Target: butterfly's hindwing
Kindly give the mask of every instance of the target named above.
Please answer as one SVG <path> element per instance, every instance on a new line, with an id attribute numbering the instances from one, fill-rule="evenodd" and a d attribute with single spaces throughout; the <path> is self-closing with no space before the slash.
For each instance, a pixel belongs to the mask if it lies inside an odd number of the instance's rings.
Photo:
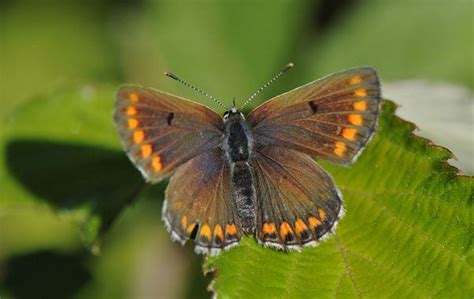
<path id="1" fill-rule="evenodd" d="M 258 194 L 258 218 L 257 237 L 264 245 L 281 249 L 298 249 L 302 246 L 308 246 L 315 245 L 318 240 L 328 234 L 342 215 L 342 197 L 329 174 L 320 167 L 308 155 L 292 150 L 268 147 L 258 151 L 255 166 Z"/>
<path id="2" fill-rule="evenodd" d="M 310 154 L 315 157 L 346 165 L 351 162 L 358 156 L 369 140 L 375 130 L 380 107 L 380 86 L 378 78 L 374 70 L 370 68 L 358 68 L 334 74 L 278 96 L 266 102 L 250 113 L 248 119 L 252 127 L 257 146 L 276 146 L 290 148 Z"/>
<path id="3" fill-rule="evenodd" d="M 163 219 L 173 237 L 183 243 L 190 238 L 194 237 L 196 251 L 200 253 L 211 254 L 217 253 L 224 249 L 230 248 L 239 242 L 241 237 L 240 222 L 236 213 L 235 203 L 232 199 L 231 189 L 230 172 L 228 164 L 224 161 L 224 154 L 221 149 L 214 149 L 192 159 L 178 168 L 172 177 L 166 190 L 166 203 L 163 209 Z"/>

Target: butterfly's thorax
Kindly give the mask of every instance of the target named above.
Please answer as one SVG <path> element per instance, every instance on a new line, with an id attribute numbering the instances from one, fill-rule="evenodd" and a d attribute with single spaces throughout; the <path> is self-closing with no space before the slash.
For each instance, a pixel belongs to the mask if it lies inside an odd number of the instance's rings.
<path id="1" fill-rule="evenodd" d="M 224 119 L 225 125 L 225 135 L 223 147 L 230 171 L 232 186 L 232 196 L 236 206 L 243 230 L 251 235 L 254 232 L 256 223 L 256 199 L 255 176 L 254 171 L 251 165 L 251 160 L 253 156 L 253 138 L 249 127 L 242 114 L 238 110 L 230 111 Z"/>

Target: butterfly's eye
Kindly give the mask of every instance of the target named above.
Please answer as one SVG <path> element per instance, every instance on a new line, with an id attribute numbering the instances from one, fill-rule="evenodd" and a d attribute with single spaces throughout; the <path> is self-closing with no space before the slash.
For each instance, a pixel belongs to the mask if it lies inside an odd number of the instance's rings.
<path id="1" fill-rule="evenodd" d="M 223 116 L 223 118 L 225 121 L 228 120 L 229 114 L 229 112 L 225 112 Z"/>

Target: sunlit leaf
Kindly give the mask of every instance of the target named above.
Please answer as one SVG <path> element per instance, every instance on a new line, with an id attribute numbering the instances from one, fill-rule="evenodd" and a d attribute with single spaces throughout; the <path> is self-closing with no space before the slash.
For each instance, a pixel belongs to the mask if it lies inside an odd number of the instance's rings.
<path id="1" fill-rule="evenodd" d="M 340 222 L 335 235 L 321 243 L 319 247 L 305 249 L 300 253 L 294 252 L 286 253 L 264 248 L 249 238 L 245 239 L 240 246 L 216 257 L 207 258 L 205 269 L 216 271 L 212 287 L 222 298 L 316 298 L 367 297 L 376 298 L 389 297 L 418 298 L 437 297 L 468 298 L 474 294 L 474 281 L 471 221 L 474 180 L 470 177 L 457 176 L 455 169 L 444 162 L 452 156 L 450 152 L 411 134 L 415 126 L 394 116 L 395 104 L 385 101 L 379 131 L 367 149 L 353 166 L 346 168 L 323 164 L 333 175 L 344 196 L 346 215 Z"/>

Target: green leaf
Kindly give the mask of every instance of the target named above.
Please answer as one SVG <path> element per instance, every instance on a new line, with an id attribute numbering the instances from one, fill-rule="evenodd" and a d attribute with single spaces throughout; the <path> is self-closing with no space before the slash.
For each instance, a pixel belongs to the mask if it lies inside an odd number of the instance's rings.
<path id="1" fill-rule="evenodd" d="M 62 289 L 43 284 L 43 278 L 59 279 L 53 274 L 44 273 L 44 269 L 39 267 L 44 260 L 37 252 L 60 252 L 68 256 L 80 255 L 94 278 L 80 290 L 75 289 L 77 298 L 125 298 L 135 287 L 136 276 L 151 269 L 154 274 L 147 279 L 154 281 L 157 276 L 167 275 L 161 283 L 168 287 L 161 294 L 182 293 L 183 287 L 194 298 L 205 298 L 207 281 L 200 273 L 200 256 L 195 255 L 191 247 L 184 248 L 173 242 L 161 223 L 160 212 L 164 184 L 155 185 L 150 188 L 145 188 L 144 180 L 123 152 L 113 121 L 113 104 L 117 87 L 111 86 L 94 87 L 82 86 L 75 89 L 62 90 L 35 98 L 10 114 L 0 136 L 0 154 L 3 158 L 0 162 L 0 269 L 4 264 L 8 269 L 4 279 L 0 279 L 0 296 L 9 298 L 5 292 L 48 294 Z M 83 250 L 86 246 L 98 249 L 96 241 L 105 233 L 113 222 L 114 232 L 107 233 L 101 257 L 92 257 Z M 59 277 L 62 285 L 77 282 L 73 275 L 79 275 L 77 268 L 70 267 Z M 157 263 L 161 264 L 160 259 L 172 262 L 173 273 L 169 274 L 167 266 L 156 272 L 153 265 Z M 35 265 L 30 264 L 19 269 L 15 260 L 25 260 L 29 262 L 30 258 L 36 261 Z M 132 209 L 127 205 L 133 200 L 141 202 Z M 82 244 L 78 242 L 77 234 L 81 236 Z M 114 223 L 120 215 L 120 223 Z"/>
<path id="2" fill-rule="evenodd" d="M 229 103 L 232 96 L 244 97 L 266 80 L 282 65 L 295 59 L 298 67 L 291 76 L 297 77 L 306 72 L 306 79 L 292 79 L 299 85 L 327 73 L 362 64 L 375 65 L 384 79 L 404 79 L 411 76 L 447 79 L 472 85 L 472 71 L 467 63 L 472 47 L 469 36 L 472 11 L 466 4 L 450 11 L 447 4 L 416 4 L 411 1 L 362 3 L 349 7 L 343 18 L 314 34 L 311 21 L 317 9 L 310 3 L 284 1 L 237 3 L 200 2 L 181 4 L 170 1 L 157 3 L 145 0 L 145 16 L 127 19 L 128 9 L 117 17 L 113 34 L 120 37 L 120 62 L 126 77 L 123 81 L 152 86 L 196 99 L 196 94 L 159 75 L 162 70 L 171 70 Z M 471 207 L 466 198 L 472 197 L 472 179 L 458 177 L 443 163 L 450 153 L 432 147 L 411 136 L 411 127 L 393 118 L 390 105 L 382 122 L 382 131 L 387 136 L 381 149 L 378 135 L 359 162 L 348 170 L 326 165 L 342 188 L 346 199 L 347 214 L 334 237 L 315 249 L 307 250 L 316 256 L 311 260 L 306 252 L 285 254 L 257 247 L 253 240 L 245 239 L 240 247 L 206 263 L 207 269 L 217 268 L 217 279 L 214 286 L 222 297 L 238 294 L 269 297 L 299 295 L 324 297 L 328 295 L 347 296 L 359 293 L 361 297 L 379 296 L 378 290 L 385 285 L 387 295 L 405 294 L 426 295 L 430 292 L 441 297 L 472 295 L 472 250 L 468 241 Z M 1 126 L 0 209 L 30 205 L 33 211 L 41 202 L 59 208 L 60 213 L 82 224 L 83 239 L 90 245 L 105 223 L 110 223 L 132 197 L 136 181 L 138 190 L 143 182 L 122 152 L 111 120 L 114 88 L 86 88 L 38 97 L 40 104 L 29 103 L 10 115 L 8 108 L 1 111 L 9 118 L 7 126 Z M 116 79 L 115 51 L 111 51 L 95 20 L 99 18 L 84 10 L 80 19 L 56 19 L 58 14 L 54 13 L 41 19 L 53 21 L 40 30 L 41 22 L 29 23 L 31 17 L 45 14 L 31 9 L 16 17 L 17 10 L 9 13 L 14 22 L 8 21 L 6 59 L 15 58 L 7 69 L 17 74 L 2 85 L 7 106 L 18 96 L 23 99 L 66 74 L 73 76 Z M 32 44 L 41 44 L 46 50 L 28 53 L 17 52 Z M 53 28 L 65 28 L 48 40 L 42 41 L 39 37 Z M 275 90 L 286 90 L 285 77 L 268 91 L 268 95 L 276 94 Z M 75 43 L 64 43 L 64 36 L 77 31 Z M 11 246 L 2 240 L 6 226 L 0 223 L 0 246 Z M 406 172 L 411 171 L 403 180 L 398 181 L 397 172 Z M 414 234 L 412 238 L 397 239 L 403 232 Z M 398 197 L 399 201 L 384 203 L 389 196 Z M 371 209 L 378 211 L 379 217 L 365 214 Z M 390 183 L 407 192 L 398 194 Z M 413 197 L 423 193 L 421 200 L 414 202 Z M 56 45 L 50 53 L 47 48 L 52 43 Z M 414 165 L 403 165 L 407 160 Z M 364 252 L 359 257 L 353 252 Z M 363 260 L 370 255 L 374 260 Z"/>
<path id="3" fill-rule="evenodd" d="M 132 201 L 143 188 L 144 181 L 122 151 L 112 120 L 113 103 L 115 88 L 111 87 L 95 88 L 88 85 L 75 90 L 59 92 L 41 97 L 24 105 L 9 116 L 4 133 L 1 137 L 2 146 L 0 152 L 5 158 L 0 167 L 0 177 L 2 192 L 0 199 L 0 207 L 9 208 L 13 206 L 32 206 L 45 203 L 59 210 L 61 214 L 81 224 L 81 238 L 90 246 L 96 241 L 99 234 L 107 230 L 125 206 Z"/>
<path id="4" fill-rule="evenodd" d="M 341 220 L 335 235 L 316 248 L 305 249 L 300 253 L 285 253 L 263 248 L 250 238 L 245 238 L 240 246 L 218 256 L 206 260 L 204 269 L 217 271 L 213 287 L 222 297 L 334 297 L 349 296 L 372 297 L 389 296 L 416 297 L 467 297 L 473 294 L 472 250 L 470 229 L 472 209 L 473 181 L 470 177 L 456 176 L 456 170 L 444 162 L 452 156 L 449 152 L 411 134 L 414 126 L 394 116 L 395 104 L 385 101 L 379 132 L 354 166 L 343 168 L 324 164 L 334 177 L 345 198 L 346 216 Z M 65 91 L 39 98 L 20 108 L 8 118 L 7 126 L 2 136 L 4 161 L 0 169 L 3 196 L 0 200 L 0 206 L 46 203 L 82 226 L 82 239 L 91 246 L 100 232 L 104 231 L 143 186 L 143 181 L 121 150 L 112 120 L 114 87 L 97 88 L 86 86 L 75 90 Z"/>
<path id="5" fill-rule="evenodd" d="M 474 180 L 470 177 L 457 176 L 455 169 L 445 162 L 452 155 L 448 150 L 431 145 L 428 141 L 412 135 L 415 126 L 394 116 L 395 106 L 392 102 L 384 102 L 379 131 L 371 143 L 355 164 L 348 168 L 337 167 L 324 163 L 324 167 L 331 173 L 343 194 L 347 214 L 339 223 L 335 235 L 315 248 L 303 249 L 301 253 L 295 252 L 286 253 L 263 248 L 250 238 L 245 238 L 240 246 L 216 257 L 206 258 L 205 267 L 207 271 L 216 271 L 212 287 L 221 298 L 265 298 L 400 297 L 404 298 L 449 297 L 465 298 L 474 296 L 473 250 L 471 246 L 472 204 Z"/>

